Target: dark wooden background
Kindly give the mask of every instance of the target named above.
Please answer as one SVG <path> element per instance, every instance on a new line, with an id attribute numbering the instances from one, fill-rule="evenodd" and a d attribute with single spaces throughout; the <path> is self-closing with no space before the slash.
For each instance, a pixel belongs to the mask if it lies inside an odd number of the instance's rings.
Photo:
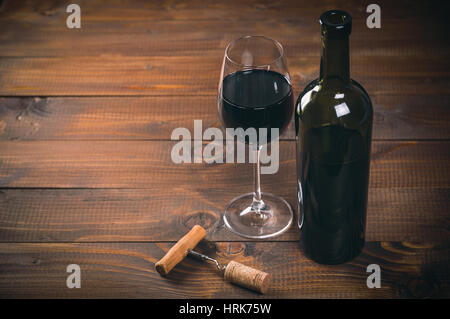
<path id="1" fill-rule="evenodd" d="M 382 8 L 382 29 L 367 29 L 365 8 L 374 1 L 283 1 L 261 0 L 239 1 L 121 1 L 79 0 L 82 29 L 68 29 L 65 22 L 67 1 L 4 1 L 0 11 L 0 297 L 71 297 L 100 298 L 120 297 L 141 298 L 236 297 L 257 298 L 261 296 L 224 282 L 213 266 L 186 259 L 164 280 L 154 271 L 154 263 L 196 222 L 206 227 L 217 246 L 217 256 L 223 262 L 235 260 L 273 273 L 273 285 L 266 298 L 385 298 L 450 297 L 450 206 L 450 107 L 449 24 L 445 15 L 449 7 L 437 1 L 376 1 Z M 351 38 L 351 75 L 366 87 L 375 109 L 366 246 L 362 254 L 352 262 L 337 266 L 319 266 L 305 257 L 298 244 L 299 232 L 294 226 L 285 234 L 270 241 L 248 241 L 231 234 L 220 222 L 222 209 L 234 196 L 252 190 L 252 169 L 244 164 L 173 164 L 170 158 L 170 133 L 177 127 L 193 128 L 193 119 L 203 119 L 203 127 L 219 127 L 215 97 L 224 49 L 229 41 L 241 35 L 256 34 L 275 38 L 284 45 L 296 94 L 310 81 L 318 76 L 320 49 L 319 15 L 324 11 L 338 8 L 347 10 L 353 15 L 353 32 Z M 296 208 L 294 129 L 292 124 L 280 144 L 280 170 L 276 175 L 262 176 L 263 190 L 282 195 Z M 82 273 L 82 289 L 66 289 L 66 265 L 79 263 Z M 368 290 L 366 267 L 372 263 L 380 264 L 382 271 L 382 288 Z"/>

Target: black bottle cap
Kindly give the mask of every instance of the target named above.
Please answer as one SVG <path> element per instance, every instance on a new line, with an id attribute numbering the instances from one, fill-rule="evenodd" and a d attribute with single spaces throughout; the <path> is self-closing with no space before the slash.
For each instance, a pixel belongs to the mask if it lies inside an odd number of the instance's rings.
<path id="1" fill-rule="evenodd" d="M 345 11 L 339 10 L 330 10 L 325 12 L 321 15 L 319 20 L 322 26 L 322 34 L 325 35 L 329 34 L 338 35 L 350 35 L 351 31 L 352 23 L 352 18 L 350 14 Z"/>

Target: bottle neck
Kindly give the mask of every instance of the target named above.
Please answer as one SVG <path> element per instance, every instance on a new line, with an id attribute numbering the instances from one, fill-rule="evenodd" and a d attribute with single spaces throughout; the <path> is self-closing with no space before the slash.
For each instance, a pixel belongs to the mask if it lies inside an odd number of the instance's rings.
<path id="1" fill-rule="evenodd" d="M 335 79 L 337 78 L 345 82 L 349 82 L 350 80 L 349 46 L 349 34 L 336 34 L 330 35 L 322 34 L 322 54 L 321 61 L 320 78 L 325 82 L 331 79 Z"/>

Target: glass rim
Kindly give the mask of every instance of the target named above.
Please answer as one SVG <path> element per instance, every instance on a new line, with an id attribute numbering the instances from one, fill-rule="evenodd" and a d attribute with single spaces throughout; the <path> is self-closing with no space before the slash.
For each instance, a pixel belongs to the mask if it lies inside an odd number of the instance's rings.
<path id="1" fill-rule="evenodd" d="M 225 58 L 231 63 L 238 66 L 243 67 L 248 67 L 259 68 L 269 66 L 273 64 L 278 60 L 283 58 L 284 54 L 284 49 L 280 42 L 276 40 L 269 37 L 258 35 L 245 35 L 247 36 L 242 36 L 231 41 L 227 46 L 225 50 Z M 274 59 L 270 62 L 265 64 L 255 65 L 251 65 L 239 63 L 230 58 L 229 54 L 228 54 L 231 47 L 236 43 L 244 39 L 248 39 L 249 38 L 255 38 L 267 40 L 271 42 L 277 47 L 279 54 L 279 56 Z"/>

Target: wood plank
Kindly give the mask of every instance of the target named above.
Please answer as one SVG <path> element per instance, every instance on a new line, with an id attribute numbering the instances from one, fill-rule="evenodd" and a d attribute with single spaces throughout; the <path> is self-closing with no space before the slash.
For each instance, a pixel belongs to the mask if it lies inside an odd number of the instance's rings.
<path id="1" fill-rule="evenodd" d="M 95 140 L 102 139 L 153 140 L 170 139 L 170 134 L 175 128 L 184 127 L 193 132 L 194 120 L 202 119 L 203 129 L 210 127 L 220 127 L 217 113 L 215 96 L 187 97 L 96 97 L 74 98 L 0 98 L 0 140 Z M 450 139 L 450 109 L 448 105 L 450 95 L 376 95 L 371 97 L 374 107 L 374 118 L 373 139 Z M 284 139 L 295 139 L 294 125 L 292 122 L 288 129 L 280 138 Z"/>
<path id="2" fill-rule="evenodd" d="M 221 218 L 224 208 L 233 195 L 249 192 L 248 188 L 237 184 L 232 187 L 234 194 L 223 194 L 225 189 L 191 188 L 170 186 L 152 190 L 134 189 L 0 189 L 0 242 L 140 242 L 175 241 L 180 238 L 195 224 L 199 224 L 208 230 L 210 240 L 221 241 L 241 241 L 242 237 L 234 235 L 224 227 Z M 437 243 L 447 243 L 450 233 L 449 205 L 450 189 L 379 188 L 370 190 L 367 217 L 366 241 L 407 241 Z M 290 187 L 279 187 L 277 193 L 281 195 L 296 209 L 296 193 Z M 286 234 L 276 238 L 277 241 L 298 240 L 299 232 L 295 223 Z"/>
<path id="3" fill-rule="evenodd" d="M 16 142 L 0 142 L 0 149 L 5 150 L 0 156 L 0 183 L 1 187 L 52 188 L 128 188 L 124 189 L 97 189 L 1 190 L 0 195 L 0 217 L 1 241 L 152 241 L 167 238 L 174 240 L 197 222 L 214 232 L 211 237 L 218 240 L 241 240 L 221 228 L 220 218 L 223 208 L 233 197 L 252 190 L 252 171 L 248 164 L 172 164 L 170 157 L 170 149 L 174 142 L 152 141 L 72 141 Z M 449 181 L 449 151 L 448 142 L 374 142 L 371 170 L 369 206 L 367 235 L 369 240 L 442 241 L 449 237 L 448 215 Z M 274 175 L 264 175 L 262 179 L 263 191 L 279 194 L 288 200 L 292 207 L 296 208 L 295 153 L 295 143 L 281 141 L 280 152 L 280 171 Z M 296 240 L 299 234 L 294 227 L 279 240 Z"/>
<path id="4" fill-rule="evenodd" d="M 233 0 L 221 0 L 213 2 L 199 0 L 187 1 L 158 0 L 147 2 L 136 0 L 127 1 L 126 6 L 122 0 L 110 0 L 107 7 L 102 0 L 79 0 L 78 2 L 87 20 L 96 19 L 101 19 L 106 22 L 119 19 L 126 21 L 139 18 L 153 20 L 225 20 L 229 21 L 248 20 L 263 20 L 270 16 L 280 18 L 280 17 L 300 19 L 304 15 L 313 15 L 317 18 L 323 11 L 339 8 L 351 12 L 354 18 L 367 18 L 366 8 L 368 4 L 357 1 L 333 0 L 325 0 L 319 3 L 315 3 L 291 0 L 276 2 L 268 0 L 249 0 L 245 1 Z M 32 0 L 26 0 L 18 2 L 13 0 L 4 0 L 0 9 L 0 14 L 21 18 L 35 15 L 50 16 L 67 16 L 65 9 L 68 3 L 63 0 L 42 0 L 37 3 Z M 377 2 L 383 9 L 383 16 L 387 18 L 397 18 L 401 19 L 410 18 L 410 14 L 436 16 L 444 16 L 448 4 L 443 4 L 437 0 L 424 3 L 404 0 L 398 1 L 381 0 Z"/>
<path id="5" fill-rule="evenodd" d="M 232 285 L 224 281 L 214 267 L 188 258 L 176 267 L 168 277 L 162 279 L 154 269 L 154 264 L 172 244 L 144 244 L 140 243 L 118 244 L 0 244 L 0 298 L 7 298 L 233 298 L 237 297 L 252 298 L 415 298 L 436 297 L 450 297 L 449 246 L 412 243 L 371 242 L 367 244 L 362 254 L 352 262 L 336 266 L 318 265 L 305 257 L 297 243 L 244 243 L 219 243 L 217 255 L 221 262 L 226 263 L 233 260 L 262 269 L 272 274 L 273 278 L 271 289 L 263 296 Z M 66 266 L 73 263 L 81 267 L 81 289 L 66 289 Z M 381 267 L 381 289 L 368 289 L 366 285 L 367 276 L 366 267 L 374 262 Z"/>
<path id="6" fill-rule="evenodd" d="M 161 95 L 184 96 L 213 95 L 217 94 L 217 86 L 219 79 L 222 56 L 212 57 L 132 57 L 107 56 L 103 57 L 55 58 L 0 58 L 0 96 L 66 96 L 75 95 L 79 96 L 102 95 L 118 96 L 123 95 Z M 382 94 L 406 94 L 413 95 L 450 94 L 449 81 L 450 66 L 441 63 L 442 58 L 431 56 L 391 57 L 387 59 L 381 56 L 360 56 L 353 59 L 352 76 L 362 83 L 371 96 Z M 306 86 L 307 83 L 318 76 L 319 57 L 306 56 L 289 59 L 289 66 L 293 85 L 297 90 Z"/>
<path id="7" fill-rule="evenodd" d="M 240 184 L 250 189 L 253 185 L 250 164 L 216 163 L 210 164 L 206 163 L 174 164 L 171 158 L 171 148 L 178 142 L 172 141 L 0 141 L 0 187 L 29 188 L 40 187 L 63 188 L 135 188 L 156 189 L 167 186 L 188 188 L 205 187 L 222 190 Z M 419 142 L 415 141 L 397 142 L 375 142 L 372 146 L 372 154 L 370 188 L 449 188 L 450 156 L 449 142 Z M 281 181 L 295 193 L 295 141 L 281 141 L 279 153 L 280 168 L 277 174 L 265 175 L 261 178 L 267 192 L 279 190 Z M 191 151 L 197 159 L 200 155 L 201 147 Z M 234 189 L 229 195 L 235 195 Z"/>
<path id="8" fill-rule="evenodd" d="M 145 19 L 140 16 L 108 21 L 92 15 L 83 20 L 82 29 L 70 30 L 66 27 L 66 15 L 61 14 L 48 16 L 29 13 L 31 16 L 6 16 L 0 20 L 0 27 L 3 31 L 0 35 L 0 56 L 19 57 L 97 56 L 112 55 L 135 56 L 222 56 L 228 43 L 234 39 L 244 35 L 263 35 L 276 39 L 283 44 L 288 58 L 310 55 L 317 56 L 321 54 L 320 25 L 317 21 L 321 11 L 303 14 L 303 10 L 299 18 L 293 19 L 268 16 L 263 20 L 190 20 L 169 20 L 161 21 Z M 445 57 L 450 49 L 449 43 L 440 41 L 445 35 L 445 28 L 433 18 L 425 19 L 416 15 L 410 15 L 407 19 L 387 18 L 383 8 L 383 33 L 366 27 L 365 17 L 354 17 L 351 39 L 351 56 L 382 55 L 386 57 L 397 56 L 431 55 Z M 411 23 L 417 19 L 422 19 L 420 24 Z"/>

